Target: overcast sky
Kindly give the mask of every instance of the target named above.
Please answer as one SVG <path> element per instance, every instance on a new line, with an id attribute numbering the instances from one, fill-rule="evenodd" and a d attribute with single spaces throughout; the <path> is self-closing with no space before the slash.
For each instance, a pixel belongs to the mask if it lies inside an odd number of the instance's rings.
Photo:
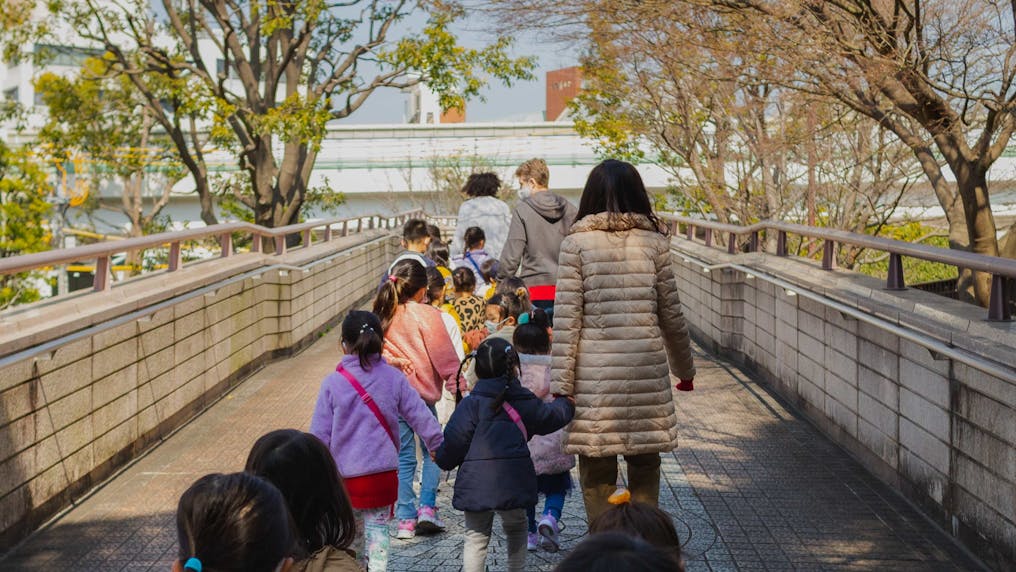
<path id="1" fill-rule="evenodd" d="M 516 42 L 514 50 L 516 56 L 527 55 L 537 56 L 537 67 L 534 81 L 517 83 L 509 89 L 498 83 L 492 84 L 482 91 L 486 101 L 475 99 L 466 103 L 466 121 L 471 122 L 506 120 L 521 120 L 523 116 L 532 115 L 541 120 L 545 106 L 545 76 L 548 71 L 578 64 L 579 53 L 576 47 L 541 43 L 535 34 L 514 34 Z M 405 101 L 408 96 L 395 90 L 377 91 L 360 109 L 342 122 L 346 124 L 383 123 L 402 123 Z M 461 43 L 467 47 L 478 48 L 490 43 L 491 38 L 487 23 L 471 15 L 457 29 Z"/>

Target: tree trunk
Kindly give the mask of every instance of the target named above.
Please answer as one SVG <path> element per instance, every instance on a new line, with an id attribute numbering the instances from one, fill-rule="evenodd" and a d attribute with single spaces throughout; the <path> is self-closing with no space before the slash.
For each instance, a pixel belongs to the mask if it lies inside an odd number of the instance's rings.
<path id="1" fill-rule="evenodd" d="M 962 205 L 963 215 L 967 235 L 966 239 L 967 249 L 972 252 L 989 256 L 999 256 L 999 251 L 994 218 L 991 209 L 986 177 L 986 171 L 967 162 L 953 167 L 956 175 L 959 201 Z M 991 274 L 978 272 L 963 272 L 957 287 L 960 299 L 971 301 L 986 307 L 990 296 L 991 284 Z M 950 220 L 950 242 L 952 246 L 953 224 Z"/>

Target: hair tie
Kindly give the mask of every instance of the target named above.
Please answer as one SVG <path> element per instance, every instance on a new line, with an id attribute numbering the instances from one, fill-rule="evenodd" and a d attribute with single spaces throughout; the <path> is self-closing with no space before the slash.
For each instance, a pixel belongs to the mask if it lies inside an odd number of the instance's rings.
<path id="1" fill-rule="evenodd" d="M 524 313 L 519 316 L 517 321 L 518 325 L 522 325 L 529 324 L 530 322 L 530 316 L 528 312 Z"/>
<path id="2" fill-rule="evenodd" d="M 388 280 L 393 283 L 397 282 L 397 276 L 393 274 L 391 274 L 390 276 L 389 274 Z"/>
<path id="3" fill-rule="evenodd" d="M 184 569 L 188 570 L 192 570 L 195 572 L 202 572 L 202 564 L 200 560 L 195 557 L 190 557 L 184 565 Z"/>
<path id="4" fill-rule="evenodd" d="M 528 292 L 526 288 L 524 287 L 518 287 L 515 292 L 516 296 L 520 297 L 527 296 Z"/>

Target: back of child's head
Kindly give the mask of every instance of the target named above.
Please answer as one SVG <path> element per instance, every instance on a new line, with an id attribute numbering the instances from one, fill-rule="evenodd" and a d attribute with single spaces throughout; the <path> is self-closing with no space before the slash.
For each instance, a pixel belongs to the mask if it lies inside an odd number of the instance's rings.
<path id="1" fill-rule="evenodd" d="M 410 244 L 418 242 L 429 237 L 428 226 L 424 220 L 418 219 L 410 219 L 403 225 L 403 240 L 408 244 Z"/>
<path id="2" fill-rule="evenodd" d="M 665 512 L 652 505 L 639 502 L 625 502 L 610 507 L 595 518 L 589 525 L 589 532 L 593 534 L 607 532 L 619 532 L 638 537 L 666 552 L 677 562 L 681 562 L 681 544 L 671 517 Z"/>
<path id="3" fill-rule="evenodd" d="M 468 268 L 464 267 L 460 267 L 452 270 L 452 278 L 454 289 L 456 293 L 473 293 L 476 287 L 476 278 L 474 273 Z"/>
<path id="4" fill-rule="evenodd" d="M 522 354 L 543 355 L 549 354 L 551 350 L 551 338 L 548 330 L 550 326 L 548 317 L 545 311 L 539 308 L 533 308 L 527 313 L 521 314 L 518 319 L 518 324 L 513 334 L 513 344 L 517 352 Z"/>
<path id="5" fill-rule="evenodd" d="M 519 358 L 511 343 L 502 338 L 490 337 L 483 341 L 475 350 L 475 372 L 478 378 L 485 379 L 503 377 L 516 377 Z"/>
<path id="6" fill-rule="evenodd" d="M 373 306 L 373 312 L 380 318 L 383 332 L 387 332 L 398 305 L 406 303 L 421 290 L 427 287 L 427 273 L 424 265 L 414 259 L 406 258 L 395 263 L 391 269 L 388 279 L 382 284 L 376 296 Z"/>
<path id="7" fill-rule="evenodd" d="M 481 244 L 485 242 L 486 236 L 482 228 L 473 226 L 475 227 L 469 227 L 465 230 L 463 238 L 465 249 L 467 251 L 480 248 Z"/>
<path id="8" fill-rule="evenodd" d="M 507 292 L 496 294 L 490 298 L 487 305 L 495 305 L 501 308 L 501 319 L 514 318 L 516 325 L 521 315 L 527 313 L 532 309 L 532 305 L 529 299 L 527 290 L 523 287 L 514 292 Z"/>
<path id="9" fill-rule="evenodd" d="M 345 549 L 353 542 L 356 532 L 356 521 L 350 501 L 346 493 L 335 462 L 327 447 L 314 435 L 291 429 L 271 431 L 257 440 L 250 452 L 246 462 L 245 471 L 263 478 L 277 487 L 284 498 L 295 523 L 298 540 L 306 554 L 311 554 L 326 546 Z"/>
<path id="10" fill-rule="evenodd" d="M 355 310 L 349 313 L 343 321 L 341 327 L 341 337 L 347 352 L 358 356 L 360 365 L 365 370 L 370 370 L 372 366 L 371 361 L 372 357 L 381 353 L 383 345 L 382 325 L 378 317 L 369 311 Z"/>
<path id="11" fill-rule="evenodd" d="M 661 550 L 638 538 L 615 532 L 608 532 L 590 535 L 571 551 L 555 568 L 555 572 L 613 572 L 617 571 L 638 572 L 678 572 L 683 570 L 683 566 L 676 562 Z"/>
<path id="12" fill-rule="evenodd" d="M 431 238 L 432 242 L 443 242 L 442 234 L 440 228 L 435 224 L 431 223 L 427 223 L 427 230 L 428 234 Z"/>
<path id="13" fill-rule="evenodd" d="M 290 522 L 290 514 L 280 491 L 266 480 L 247 473 L 209 474 L 195 481 L 180 497 L 176 517 L 179 548 L 178 556 L 185 570 L 195 570 L 271 572 L 276 570 L 281 562 L 292 555 L 297 548 Z M 197 561 L 188 566 L 192 558 Z"/>
<path id="14" fill-rule="evenodd" d="M 496 259 L 491 258 L 484 261 L 480 264 L 480 272 L 485 282 L 490 283 L 495 283 L 500 267 L 500 262 Z"/>
<path id="15" fill-rule="evenodd" d="M 449 267 L 450 251 L 447 244 L 439 240 L 432 240 L 426 251 L 426 256 L 432 260 L 438 266 Z"/>
<path id="16" fill-rule="evenodd" d="M 436 267 L 427 267 L 426 270 L 428 282 L 427 285 L 427 296 L 433 306 L 434 302 L 443 303 L 446 284 L 444 277 Z"/>
<path id="17" fill-rule="evenodd" d="M 528 290 L 523 280 L 516 276 L 511 276 L 498 283 L 495 289 L 495 294 L 513 293 L 521 297 L 521 291 L 524 291 L 526 296 L 528 297 Z"/>

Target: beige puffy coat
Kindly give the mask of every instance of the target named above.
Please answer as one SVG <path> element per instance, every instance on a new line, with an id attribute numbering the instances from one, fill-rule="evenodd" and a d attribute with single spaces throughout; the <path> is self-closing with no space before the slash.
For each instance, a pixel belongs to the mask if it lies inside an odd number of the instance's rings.
<path id="1" fill-rule="evenodd" d="M 567 429 L 565 452 L 594 457 L 656 453 L 673 450 L 677 445 L 677 424 L 670 371 L 683 379 L 693 378 L 695 373 L 687 330 L 672 269 L 669 237 L 656 231 L 648 217 L 632 214 L 610 215 L 602 213 L 578 220 L 562 244 L 555 302 L 551 376 L 553 393 L 575 396 L 577 413 Z"/>

